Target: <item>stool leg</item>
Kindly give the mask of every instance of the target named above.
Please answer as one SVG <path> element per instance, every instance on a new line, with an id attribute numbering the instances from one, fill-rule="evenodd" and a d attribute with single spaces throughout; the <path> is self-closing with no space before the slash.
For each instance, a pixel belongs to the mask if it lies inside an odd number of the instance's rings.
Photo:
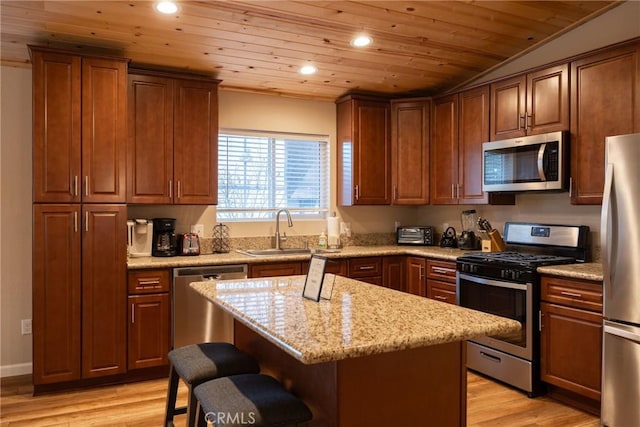
<path id="1" fill-rule="evenodd" d="M 164 426 L 167 427 L 173 427 L 173 420 L 175 413 L 175 408 L 177 396 L 178 387 L 179 383 L 179 377 L 173 366 L 171 364 L 170 370 L 166 404 Z"/>
<path id="2" fill-rule="evenodd" d="M 196 417 L 198 413 L 197 410 L 198 402 L 194 394 L 194 388 L 195 388 L 193 384 L 188 384 L 188 391 L 187 414 L 187 427 L 196 427 Z"/>
<path id="3" fill-rule="evenodd" d="M 196 408 L 197 419 L 195 425 L 195 427 L 207 427 L 207 423 L 205 419 L 205 414 L 203 409 L 201 406 L 199 401 L 197 401 Z"/>

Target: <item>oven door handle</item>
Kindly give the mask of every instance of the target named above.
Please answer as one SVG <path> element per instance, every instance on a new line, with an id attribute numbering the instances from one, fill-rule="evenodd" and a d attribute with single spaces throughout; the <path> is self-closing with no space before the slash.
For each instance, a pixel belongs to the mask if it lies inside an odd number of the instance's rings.
<path id="1" fill-rule="evenodd" d="M 532 283 L 517 283 L 502 281 L 495 280 L 474 276 L 462 273 L 458 273 L 459 280 L 465 280 L 483 285 L 500 287 L 521 290 L 527 290 L 527 287 L 532 285 Z"/>

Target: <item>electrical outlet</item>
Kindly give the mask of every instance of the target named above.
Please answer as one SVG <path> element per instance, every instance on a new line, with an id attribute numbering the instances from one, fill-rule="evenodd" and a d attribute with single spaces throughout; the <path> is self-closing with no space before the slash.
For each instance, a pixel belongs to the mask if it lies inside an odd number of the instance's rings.
<path id="1" fill-rule="evenodd" d="M 204 228 L 203 224 L 193 224 L 195 225 L 191 225 L 191 232 L 194 233 L 198 234 L 199 237 L 202 238 L 204 237 Z"/>
<path id="2" fill-rule="evenodd" d="M 32 334 L 32 320 L 30 319 L 22 319 L 21 322 L 21 331 L 22 335 L 28 335 Z"/>

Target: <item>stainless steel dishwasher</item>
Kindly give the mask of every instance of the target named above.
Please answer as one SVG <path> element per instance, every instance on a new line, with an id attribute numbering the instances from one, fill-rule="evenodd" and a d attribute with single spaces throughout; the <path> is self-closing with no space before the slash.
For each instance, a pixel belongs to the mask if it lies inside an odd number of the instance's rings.
<path id="1" fill-rule="evenodd" d="M 204 342 L 221 341 L 233 343 L 233 317 L 216 306 L 190 287 L 190 283 L 211 280 L 238 279 L 247 278 L 247 264 L 236 265 L 204 266 L 180 268 L 174 268 L 173 272 L 172 337 L 172 347 L 176 348 L 186 345 Z"/>

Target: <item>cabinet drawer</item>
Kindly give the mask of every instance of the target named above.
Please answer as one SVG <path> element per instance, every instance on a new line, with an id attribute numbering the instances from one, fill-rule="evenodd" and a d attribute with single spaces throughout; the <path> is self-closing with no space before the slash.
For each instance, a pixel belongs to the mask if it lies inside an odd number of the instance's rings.
<path id="1" fill-rule="evenodd" d="M 453 304 L 457 304 L 456 297 L 456 286 L 452 284 L 445 282 L 433 280 L 427 280 L 427 297 L 433 299 Z"/>
<path id="2" fill-rule="evenodd" d="M 580 308 L 595 311 L 602 314 L 603 289 L 602 284 L 595 282 L 572 279 L 566 279 L 554 277 L 546 277 L 542 276 L 542 284 L 541 299 L 545 301 L 556 303 L 576 308 Z"/>
<path id="3" fill-rule="evenodd" d="M 378 276 L 382 277 L 382 261 L 381 257 L 364 257 L 362 258 L 354 258 L 348 260 L 348 269 L 349 277 L 354 278 L 369 277 Z"/>
<path id="4" fill-rule="evenodd" d="M 169 292 L 171 279 L 170 278 L 169 270 L 161 270 L 137 270 L 128 272 L 128 294 L 139 294 L 156 293 Z"/>
<path id="5" fill-rule="evenodd" d="M 456 279 L 456 266 L 455 262 L 438 261 L 432 260 L 427 260 L 427 278 L 441 280 L 446 282 L 455 283 Z"/>
<path id="6" fill-rule="evenodd" d="M 251 278 L 270 277 L 283 276 L 298 275 L 302 274 L 303 269 L 301 262 L 286 262 L 283 263 L 253 264 L 249 266 L 249 275 Z"/>

